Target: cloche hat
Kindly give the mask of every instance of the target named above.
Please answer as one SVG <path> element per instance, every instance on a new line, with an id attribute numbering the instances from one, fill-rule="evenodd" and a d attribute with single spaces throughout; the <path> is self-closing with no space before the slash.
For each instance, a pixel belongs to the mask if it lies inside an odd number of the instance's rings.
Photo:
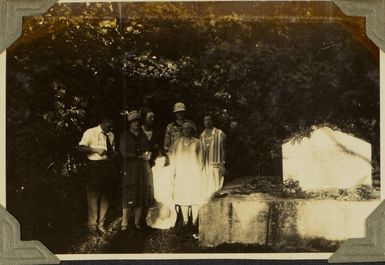
<path id="1" fill-rule="evenodd" d="M 190 121 L 185 121 L 182 125 L 182 127 L 186 128 L 190 128 L 195 129 L 195 125 Z"/>
<path id="2" fill-rule="evenodd" d="M 175 113 L 178 112 L 182 112 L 186 111 L 186 109 L 185 104 L 181 102 L 176 102 L 178 103 L 175 103 L 173 112 Z"/>
<path id="3" fill-rule="evenodd" d="M 139 112 L 135 110 L 132 111 L 127 113 L 127 118 L 128 122 L 132 122 L 130 121 L 141 119 L 141 116 Z"/>

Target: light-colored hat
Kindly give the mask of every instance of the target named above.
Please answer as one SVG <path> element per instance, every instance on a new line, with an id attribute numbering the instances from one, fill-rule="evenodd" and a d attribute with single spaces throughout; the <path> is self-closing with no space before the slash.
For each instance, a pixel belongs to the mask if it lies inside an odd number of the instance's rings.
<path id="1" fill-rule="evenodd" d="M 173 112 L 175 113 L 178 112 L 182 112 L 186 111 L 186 108 L 184 103 L 180 102 L 176 103 L 175 103 Z"/>
<path id="2" fill-rule="evenodd" d="M 153 228 L 162 229 L 168 229 L 174 226 L 176 222 L 177 218 L 177 215 L 175 209 L 171 209 L 171 208 L 165 205 L 160 204 L 155 207 L 149 208 L 147 213 L 146 220 L 147 225 Z"/>
<path id="3" fill-rule="evenodd" d="M 195 129 L 195 125 L 190 121 L 185 121 L 182 126 L 182 127 L 186 128 L 190 128 Z"/>
<path id="4" fill-rule="evenodd" d="M 127 115 L 128 122 L 132 122 L 130 121 L 141 119 L 141 116 L 139 112 L 135 110 L 134 111 L 128 112 Z"/>

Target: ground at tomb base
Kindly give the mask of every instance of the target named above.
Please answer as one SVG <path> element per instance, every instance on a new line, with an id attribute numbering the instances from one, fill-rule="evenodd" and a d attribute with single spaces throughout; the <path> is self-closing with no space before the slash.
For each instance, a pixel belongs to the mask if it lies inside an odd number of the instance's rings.
<path id="1" fill-rule="evenodd" d="M 160 230 L 146 229 L 139 231 L 130 230 L 124 233 L 119 231 L 120 223 L 120 212 L 119 207 L 112 207 L 120 204 L 119 193 L 115 198 L 108 213 L 108 225 L 111 232 L 105 235 L 100 234 L 90 235 L 85 229 L 87 209 L 85 191 L 80 189 L 73 192 L 79 196 L 73 199 L 78 203 L 69 205 L 55 212 L 47 211 L 47 216 L 41 215 L 47 207 L 40 207 L 41 213 L 36 212 L 39 221 L 30 226 L 22 222 L 21 228 L 23 240 L 39 240 L 55 254 L 115 253 L 267 253 L 290 252 L 334 252 L 340 246 L 341 242 L 315 238 L 301 241 L 291 245 L 276 246 L 272 247 L 263 245 L 229 244 L 224 244 L 210 248 L 201 247 L 198 240 L 193 237 L 196 229 L 177 226 L 168 230 Z M 255 182 L 255 178 L 238 178 L 225 186 L 223 192 L 236 192 L 235 196 L 243 196 L 268 187 L 266 179 L 258 178 L 262 181 Z M 51 222 L 43 222 L 42 216 Z M 51 202 L 46 198 L 43 202 Z"/>
<path id="2" fill-rule="evenodd" d="M 340 242 L 317 239 L 309 240 L 306 242 L 300 242 L 296 245 L 277 248 L 272 248 L 268 246 L 239 244 L 223 244 L 219 246 L 211 248 L 204 248 L 199 246 L 199 241 L 192 236 L 196 232 L 196 228 L 190 226 L 188 227 L 177 226 L 167 230 L 162 230 L 152 229 L 147 227 L 140 231 L 130 229 L 127 231 L 119 231 L 119 227 L 120 217 L 112 222 L 109 226 L 110 231 L 105 234 L 98 233 L 93 235 L 86 233 L 83 234 L 83 241 L 76 245 L 72 246 L 69 252 L 74 254 L 97 253 L 106 253 L 110 254 L 123 253 L 267 253 L 290 252 L 333 252 L 338 249 Z"/>
<path id="3" fill-rule="evenodd" d="M 110 219 L 109 228 L 110 232 L 106 234 L 97 234 L 91 235 L 84 231 L 76 244 L 72 245 L 68 252 L 80 254 L 83 253 L 268 253 L 291 252 L 333 252 L 337 250 L 341 243 L 340 241 L 332 241 L 319 238 L 306 239 L 299 242 L 271 247 L 272 246 L 252 244 L 228 243 L 213 247 L 203 247 L 199 245 L 199 240 L 194 238 L 193 235 L 199 229 L 190 226 L 184 227 L 180 225 L 180 218 L 175 227 L 170 229 L 164 230 L 153 229 L 146 227 L 141 231 L 137 231 L 130 229 L 125 232 L 120 231 L 120 220 L 118 212 L 112 213 L 110 211 L 109 218 Z M 225 186 L 222 190 L 227 193 L 245 194 L 249 194 L 258 189 L 261 184 L 266 184 L 264 180 L 260 183 L 253 183 L 253 177 L 247 177 L 235 180 Z"/>

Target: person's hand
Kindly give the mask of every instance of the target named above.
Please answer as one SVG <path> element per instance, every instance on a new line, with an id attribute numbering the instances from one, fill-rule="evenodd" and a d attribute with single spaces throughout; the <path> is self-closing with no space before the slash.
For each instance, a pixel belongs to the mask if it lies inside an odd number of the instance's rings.
<path id="1" fill-rule="evenodd" d="M 145 152 L 142 157 L 144 157 L 142 158 L 146 161 L 149 161 L 151 158 L 151 153 L 149 152 Z"/>
<path id="2" fill-rule="evenodd" d="M 95 148 L 93 149 L 94 153 L 95 153 L 101 156 L 103 156 L 107 154 L 106 150 L 98 148 Z"/>

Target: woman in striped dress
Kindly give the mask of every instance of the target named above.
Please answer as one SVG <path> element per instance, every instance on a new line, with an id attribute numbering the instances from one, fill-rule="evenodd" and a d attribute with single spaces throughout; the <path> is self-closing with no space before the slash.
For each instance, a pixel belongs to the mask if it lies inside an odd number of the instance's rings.
<path id="1" fill-rule="evenodd" d="M 221 130 L 213 126 L 213 117 L 210 113 L 204 116 L 204 122 L 205 130 L 201 133 L 200 138 L 203 145 L 205 161 L 205 185 L 206 189 L 205 194 L 206 200 L 210 199 L 214 193 L 221 189 L 223 185 L 225 170 L 225 148 L 226 134 Z"/>

